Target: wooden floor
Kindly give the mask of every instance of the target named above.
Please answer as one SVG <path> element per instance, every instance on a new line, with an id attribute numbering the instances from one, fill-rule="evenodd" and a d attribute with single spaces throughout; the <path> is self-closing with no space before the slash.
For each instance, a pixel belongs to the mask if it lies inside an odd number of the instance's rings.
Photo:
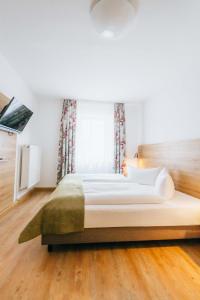
<path id="1" fill-rule="evenodd" d="M 96 245 L 61 247 L 56 248 L 53 253 L 48 253 L 46 247 L 40 246 L 40 237 L 19 246 L 17 240 L 19 233 L 37 210 L 47 199 L 49 193 L 40 191 L 31 196 L 30 200 L 19 205 L 0 218 L 0 300 L 7 300 L 17 299 L 28 300 L 55 300 L 83 300 L 114 300 L 173 299 L 182 300 L 187 299 L 196 300 L 200 299 L 200 241 L 155 242 Z"/>

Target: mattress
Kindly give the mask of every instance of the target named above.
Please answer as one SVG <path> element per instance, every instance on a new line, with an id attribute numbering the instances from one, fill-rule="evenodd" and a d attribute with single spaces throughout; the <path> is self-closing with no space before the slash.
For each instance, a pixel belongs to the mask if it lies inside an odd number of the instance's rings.
<path id="1" fill-rule="evenodd" d="M 198 199 L 180 192 L 176 192 L 172 200 L 165 201 L 159 204 L 136 204 L 114 205 L 85 205 L 85 228 L 93 228 L 116 227 L 133 227 L 166 226 L 185 226 L 200 225 L 200 199 Z"/>

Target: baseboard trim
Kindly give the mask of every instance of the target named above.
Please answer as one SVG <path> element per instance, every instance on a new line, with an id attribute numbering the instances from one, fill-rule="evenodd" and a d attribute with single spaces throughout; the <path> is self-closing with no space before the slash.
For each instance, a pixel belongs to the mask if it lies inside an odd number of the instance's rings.
<path id="1" fill-rule="evenodd" d="M 35 189 L 36 188 L 33 188 L 31 189 L 26 193 L 20 197 L 8 207 L 4 210 L 0 212 L 0 217 L 4 216 L 5 215 L 12 209 L 18 205 L 19 205 L 28 200 L 29 197 L 34 193 Z"/>
<path id="2" fill-rule="evenodd" d="M 28 193 L 26 193 L 20 197 L 8 207 L 2 211 L 0 213 L 0 217 L 4 216 L 6 214 L 12 209 L 18 205 L 19 205 L 28 200 L 33 194 L 34 193 L 38 191 L 43 192 L 41 191 L 48 192 L 46 191 L 51 192 L 53 192 L 55 189 L 55 187 L 34 187 L 28 191 L 26 192 Z"/>
<path id="3" fill-rule="evenodd" d="M 34 193 L 35 189 L 35 187 L 34 187 L 29 190 L 27 192 L 17 199 L 17 201 L 13 204 L 19 204 L 27 200 L 28 200 L 29 197 Z"/>

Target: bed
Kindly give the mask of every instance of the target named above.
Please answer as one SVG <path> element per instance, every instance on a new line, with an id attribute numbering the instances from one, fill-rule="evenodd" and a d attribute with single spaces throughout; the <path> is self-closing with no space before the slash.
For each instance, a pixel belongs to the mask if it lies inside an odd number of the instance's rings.
<path id="1" fill-rule="evenodd" d="M 84 175 L 86 190 L 84 232 L 72 233 L 64 235 L 42 235 L 42 244 L 47 245 L 50 252 L 53 245 L 60 244 L 93 243 L 128 241 L 162 240 L 171 239 L 200 238 L 200 203 L 199 199 L 181 192 L 176 191 L 172 199 L 159 203 L 154 196 L 151 201 L 155 200 L 154 203 L 147 204 L 145 199 L 144 203 L 138 203 L 116 204 L 114 191 L 111 195 L 111 203 L 106 204 L 109 198 L 107 197 L 106 188 L 100 194 L 96 193 L 95 197 L 87 197 L 88 190 L 92 190 L 96 191 L 98 185 L 108 185 L 114 187 L 117 181 L 118 187 L 123 181 L 123 185 L 130 184 L 120 175 L 108 177 L 105 181 L 102 174 L 100 178 L 95 177 L 95 184 L 92 184 L 92 179 L 87 182 L 87 175 Z M 141 197 L 141 190 L 146 192 L 149 198 L 149 188 L 133 184 L 134 190 L 138 191 Z"/>
<path id="2" fill-rule="evenodd" d="M 137 201 L 137 196 L 131 204 L 128 194 L 131 190 L 129 181 L 121 175 L 110 174 L 88 175 L 82 175 L 81 178 L 84 183 L 84 191 L 85 195 L 92 195 L 92 197 L 87 197 L 84 206 L 84 230 L 79 232 L 73 232 L 65 234 L 42 234 L 42 245 L 48 245 L 48 250 L 51 251 L 53 245 L 60 244 L 91 243 L 131 241 L 198 238 L 200 237 L 200 163 L 200 140 L 192 140 L 194 141 L 177 142 L 164 144 L 146 145 L 139 146 L 139 155 L 141 167 L 167 167 L 175 183 L 176 191 L 172 199 L 168 201 L 157 201 L 158 199 L 152 201 L 153 191 L 148 192 L 147 198 L 144 187 L 134 185 L 134 190 L 140 189 L 139 196 L 142 187 L 142 201 Z M 122 193 L 120 197 L 118 192 L 108 196 L 108 186 L 112 187 L 112 191 L 116 192 L 120 185 L 126 186 L 127 191 Z M 98 187 L 101 186 L 101 194 L 99 199 L 98 195 Z"/>

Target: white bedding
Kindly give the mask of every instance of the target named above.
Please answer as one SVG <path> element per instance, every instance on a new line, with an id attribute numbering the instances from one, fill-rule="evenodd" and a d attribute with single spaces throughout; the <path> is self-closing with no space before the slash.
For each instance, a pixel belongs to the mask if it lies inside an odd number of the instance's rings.
<path id="1" fill-rule="evenodd" d="M 84 188 L 85 202 L 86 205 L 104 205 L 135 204 L 142 203 L 144 204 L 153 203 L 155 204 L 160 203 L 164 200 L 156 194 L 155 187 L 128 182 L 84 182 L 83 185 Z"/>
<path id="2" fill-rule="evenodd" d="M 124 182 L 129 181 L 126 177 L 121 174 L 117 174 L 111 173 L 109 174 L 74 174 L 77 175 L 84 181 L 82 182 Z"/>
<path id="3" fill-rule="evenodd" d="M 200 225 L 200 200 L 188 195 L 178 192 L 176 192 L 174 197 L 171 200 L 163 202 L 159 204 L 137 204 L 115 205 L 85 205 L 85 228 L 92 228 L 115 227 L 137 227 L 160 226 L 179 226 L 196 225 Z"/>
<path id="4" fill-rule="evenodd" d="M 195 198 L 186 194 L 176 191 L 172 199 L 164 201 L 150 203 L 151 197 L 155 198 L 153 187 L 142 185 L 131 183 L 125 176 L 118 174 L 85 174 L 80 176 L 83 180 L 84 189 L 86 197 L 85 214 L 85 228 L 125 227 L 139 227 L 162 226 L 185 226 L 200 225 L 200 199 Z M 135 197 L 140 197 L 140 204 L 138 203 Z"/>

